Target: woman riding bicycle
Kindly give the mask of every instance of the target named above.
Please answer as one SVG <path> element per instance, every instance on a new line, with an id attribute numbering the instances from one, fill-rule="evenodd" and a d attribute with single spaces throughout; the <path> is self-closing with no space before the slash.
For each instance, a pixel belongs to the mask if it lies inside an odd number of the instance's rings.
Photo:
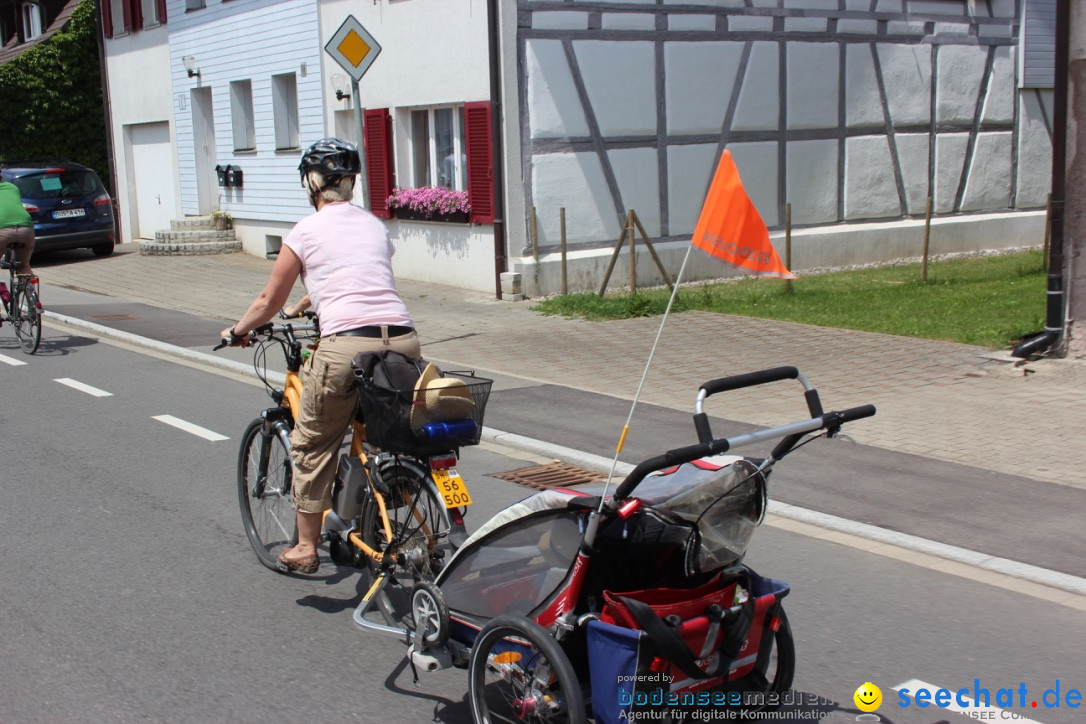
<path id="1" fill-rule="evenodd" d="M 330 137 L 315 143 L 304 152 L 299 168 L 302 183 L 316 212 L 298 222 L 284 241 L 266 286 L 236 324 L 221 334 L 235 345 L 245 345 L 250 330 L 268 321 L 284 306 L 299 274 L 320 321 L 321 337 L 318 348 L 306 363 L 306 379 L 296 426 L 291 436 L 291 457 L 294 464 L 294 501 L 297 512 L 298 544 L 280 554 L 279 561 L 289 569 L 304 573 L 316 573 L 323 512 L 330 507 L 338 451 L 357 405 L 351 361 L 359 352 L 389 350 L 416 357 L 422 354 L 411 316 L 397 292 L 391 261 L 394 250 L 385 225 L 368 211 L 350 203 L 361 162 L 355 145 Z"/>
<path id="2" fill-rule="evenodd" d="M 0 258 L 6 253 L 9 247 L 14 247 L 17 260 L 21 263 L 20 274 L 33 275 L 30 263 L 35 244 L 34 222 L 22 204 L 21 193 L 15 185 L 8 182 L 0 182 Z"/>

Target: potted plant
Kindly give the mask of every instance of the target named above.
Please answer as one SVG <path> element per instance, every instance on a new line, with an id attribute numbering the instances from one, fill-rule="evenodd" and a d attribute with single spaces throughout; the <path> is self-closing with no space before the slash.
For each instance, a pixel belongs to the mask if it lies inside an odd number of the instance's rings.
<path id="1" fill-rule="evenodd" d="M 230 214 L 219 209 L 215 209 L 210 213 L 211 222 L 214 229 L 219 230 L 227 230 L 232 228 L 232 217 Z"/>
<path id="2" fill-rule="evenodd" d="M 457 191 L 441 187 L 419 187 L 417 188 L 395 188 L 386 201 L 386 206 L 398 219 L 440 221 L 467 223 L 471 208 L 466 191 Z"/>

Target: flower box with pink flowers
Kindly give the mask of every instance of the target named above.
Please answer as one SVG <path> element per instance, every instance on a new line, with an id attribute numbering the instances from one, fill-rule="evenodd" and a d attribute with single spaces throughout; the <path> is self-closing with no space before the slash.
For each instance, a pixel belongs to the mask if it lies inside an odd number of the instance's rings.
<path id="1" fill-rule="evenodd" d="M 395 188 L 386 201 L 386 206 L 397 219 L 408 220 L 438 221 L 460 223 L 468 223 L 471 208 L 466 191 L 457 191 L 440 187 L 420 187 L 418 188 Z"/>

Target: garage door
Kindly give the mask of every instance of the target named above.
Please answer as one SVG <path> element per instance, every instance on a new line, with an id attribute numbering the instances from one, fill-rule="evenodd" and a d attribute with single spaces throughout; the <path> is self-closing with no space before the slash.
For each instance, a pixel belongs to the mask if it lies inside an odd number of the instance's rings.
<path id="1" fill-rule="evenodd" d="M 136 212 L 136 227 L 133 232 L 133 238 L 154 239 L 154 231 L 168 229 L 177 208 L 175 194 L 176 177 L 169 134 L 169 123 L 156 123 L 130 125 L 130 133 Z"/>

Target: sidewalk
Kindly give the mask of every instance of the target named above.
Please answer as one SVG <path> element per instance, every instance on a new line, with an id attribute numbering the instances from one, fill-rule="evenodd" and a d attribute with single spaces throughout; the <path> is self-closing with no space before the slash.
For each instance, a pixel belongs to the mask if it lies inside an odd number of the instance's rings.
<path id="1" fill-rule="evenodd" d="M 1006 354 L 972 346 L 699 312 L 672 315 L 665 328 L 641 397 L 643 401 L 691 412 L 698 385 L 707 379 L 782 365 L 795 365 L 817 387 L 827 410 L 873 402 L 879 409 L 876 417 L 851 426 L 846 433 L 860 443 L 1086 489 L 1086 363 L 1054 359 L 1019 365 Z M 510 303 L 476 292 L 400 280 L 400 290 L 417 323 L 426 357 L 632 400 L 661 321 L 657 318 L 596 322 L 547 317 L 532 311 L 532 301 Z M 134 244 L 121 246 L 113 257 L 98 260 L 61 256 L 34 264 L 45 284 L 92 292 L 234 322 L 266 282 L 272 263 L 243 253 L 215 256 L 140 256 Z M 713 415 L 759 425 L 781 424 L 803 413 L 795 386 L 780 382 L 757 390 L 728 394 L 725 407 L 709 403 Z"/>

